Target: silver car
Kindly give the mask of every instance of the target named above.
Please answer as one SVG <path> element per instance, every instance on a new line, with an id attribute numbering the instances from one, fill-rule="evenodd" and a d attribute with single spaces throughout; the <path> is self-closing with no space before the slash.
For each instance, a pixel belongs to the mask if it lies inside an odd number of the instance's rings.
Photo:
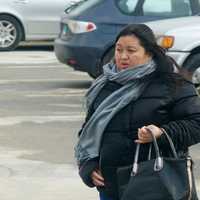
<path id="1" fill-rule="evenodd" d="M 77 0 L 18 0 L 0 0 L 0 51 L 5 50 L 11 50 L 15 49 L 18 45 L 20 41 L 39 40 L 53 40 L 58 35 L 59 29 L 59 25 L 60 17 L 66 8 L 74 1 L 79 1 Z"/>
<path id="2" fill-rule="evenodd" d="M 199 15 L 195 16 L 185 17 L 174 19 L 161 20 L 153 22 L 147 22 L 146 24 L 151 27 L 154 32 L 158 38 L 158 43 L 163 47 L 167 49 L 167 54 L 176 60 L 176 61 L 182 68 L 187 75 L 189 80 L 190 80 L 199 87 L 200 85 L 200 29 L 200 16 Z"/>

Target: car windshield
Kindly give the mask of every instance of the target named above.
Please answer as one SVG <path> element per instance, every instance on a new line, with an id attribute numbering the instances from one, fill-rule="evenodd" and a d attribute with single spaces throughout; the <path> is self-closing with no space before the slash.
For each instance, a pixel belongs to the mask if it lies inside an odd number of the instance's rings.
<path id="1" fill-rule="evenodd" d="M 102 0 L 74 0 L 72 1 L 71 1 L 69 6 L 65 9 L 65 13 L 67 13 L 67 14 L 71 12 L 73 10 L 87 2 L 88 4 L 92 4 L 92 5 L 97 3 L 98 2 Z"/>

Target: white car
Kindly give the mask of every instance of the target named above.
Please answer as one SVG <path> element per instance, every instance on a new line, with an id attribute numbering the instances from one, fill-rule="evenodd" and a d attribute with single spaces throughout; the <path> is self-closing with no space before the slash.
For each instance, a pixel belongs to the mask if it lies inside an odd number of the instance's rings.
<path id="1" fill-rule="evenodd" d="M 66 8 L 73 2 L 77 2 L 79 0 L 0 0 L 0 51 L 5 50 L 11 50 L 15 49 L 18 45 L 20 41 L 39 40 L 54 40 L 57 36 L 59 32 L 59 26 L 60 18 Z"/>
<path id="2" fill-rule="evenodd" d="M 156 35 L 158 39 L 158 43 L 165 48 L 167 48 L 167 54 L 174 58 L 179 65 L 187 72 L 189 78 L 196 84 L 200 84 L 200 16 L 192 16 L 188 17 L 184 17 L 173 19 L 162 20 L 151 22 L 145 23 L 152 29 Z"/>

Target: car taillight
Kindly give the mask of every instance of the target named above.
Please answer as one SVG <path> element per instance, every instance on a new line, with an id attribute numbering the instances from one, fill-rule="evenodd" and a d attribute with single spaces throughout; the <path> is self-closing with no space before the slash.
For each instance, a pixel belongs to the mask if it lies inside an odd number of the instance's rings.
<path id="1" fill-rule="evenodd" d="M 96 30 L 97 28 L 95 24 L 91 22 L 76 21 L 74 20 L 68 20 L 68 26 L 71 32 L 74 33 L 78 34 L 79 33 L 90 32 Z"/>

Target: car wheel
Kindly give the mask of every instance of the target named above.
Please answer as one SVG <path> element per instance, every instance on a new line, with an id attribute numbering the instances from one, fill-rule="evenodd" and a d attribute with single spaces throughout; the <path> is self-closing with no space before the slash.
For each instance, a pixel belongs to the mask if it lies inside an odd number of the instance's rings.
<path id="1" fill-rule="evenodd" d="M 187 61 L 185 62 L 183 66 L 186 71 L 188 72 L 190 78 L 190 82 L 191 81 L 196 85 L 200 85 L 200 53 L 192 55 L 191 55 Z"/>
<path id="2" fill-rule="evenodd" d="M 15 49 L 18 45 L 22 38 L 22 29 L 19 22 L 13 17 L 12 16 L 4 15 L 0 15 L 0 51 L 6 51 Z"/>

